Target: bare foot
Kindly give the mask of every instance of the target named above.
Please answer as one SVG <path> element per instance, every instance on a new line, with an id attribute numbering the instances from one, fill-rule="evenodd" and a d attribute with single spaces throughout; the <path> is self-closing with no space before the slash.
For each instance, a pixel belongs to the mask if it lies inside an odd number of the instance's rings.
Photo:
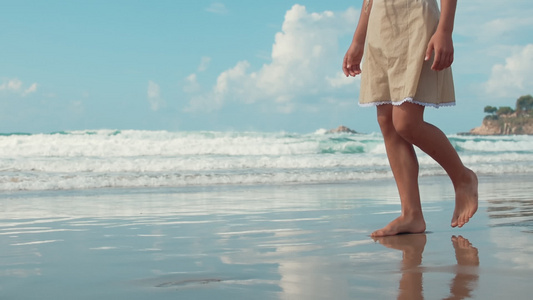
<path id="1" fill-rule="evenodd" d="M 456 197 L 455 204 L 455 208 L 452 219 L 451 226 L 454 227 L 461 227 L 469 221 L 473 216 L 477 210 L 478 206 L 478 180 L 476 174 L 471 170 L 466 168 L 464 179 L 459 183 L 455 189 Z"/>
<path id="2" fill-rule="evenodd" d="M 371 235 L 371 237 L 378 237 L 389 236 L 406 233 L 423 233 L 426 229 L 426 225 L 422 214 L 420 214 L 415 217 L 408 217 L 403 215 L 390 222 L 388 225 L 381 229 L 374 231 Z"/>

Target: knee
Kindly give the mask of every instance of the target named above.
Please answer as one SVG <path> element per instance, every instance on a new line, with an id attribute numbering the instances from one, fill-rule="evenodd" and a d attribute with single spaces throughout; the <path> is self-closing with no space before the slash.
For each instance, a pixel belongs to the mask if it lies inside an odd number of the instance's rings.
<path id="1" fill-rule="evenodd" d="M 384 135 L 392 131 L 395 131 L 393 122 L 392 117 L 393 116 L 387 115 L 378 115 L 377 120 L 381 130 Z"/>
<path id="2" fill-rule="evenodd" d="M 419 122 L 418 121 L 411 118 L 399 117 L 397 117 L 392 119 L 393 126 L 396 132 L 403 138 L 408 141 L 412 141 L 415 136 L 417 131 L 420 126 Z"/>

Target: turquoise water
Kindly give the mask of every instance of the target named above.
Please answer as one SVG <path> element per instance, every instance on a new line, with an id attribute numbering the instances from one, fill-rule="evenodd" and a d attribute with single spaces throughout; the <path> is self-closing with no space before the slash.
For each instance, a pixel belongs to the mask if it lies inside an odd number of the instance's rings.
<path id="1" fill-rule="evenodd" d="M 92 130 L 38 134 L 14 133 L 0 134 L 0 192 L 27 190 L 65 190 L 107 188 L 136 188 L 295 183 L 325 183 L 382 179 L 391 177 L 381 134 L 327 134 L 325 130 L 304 134 L 280 132 L 276 133 L 244 132 L 192 132 Z M 449 138 L 465 163 L 480 175 L 521 174 L 533 174 L 533 136 L 494 136 L 490 137 L 449 135 Z M 432 176 L 444 174 L 443 170 L 431 159 L 419 151 L 421 176 Z"/>

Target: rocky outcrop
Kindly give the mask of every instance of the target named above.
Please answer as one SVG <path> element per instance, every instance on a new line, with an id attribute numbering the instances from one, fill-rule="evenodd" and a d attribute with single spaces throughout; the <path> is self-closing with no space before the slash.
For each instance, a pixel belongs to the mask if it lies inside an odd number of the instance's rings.
<path id="1" fill-rule="evenodd" d="M 356 134 L 359 133 L 345 126 L 342 126 L 342 125 L 334 129 L 328 130 L 327 133 L 347 133 Z"/>
<path id="2" fill-rule="evenodd" d="M 514 113 L 509 115 L 502 115 L 495 118 L 484 118 L 482 125 L 471 130 L 469 133 L 475 135 L 533 135 L 533 117 L 529 116 L 518 116 Z"/>

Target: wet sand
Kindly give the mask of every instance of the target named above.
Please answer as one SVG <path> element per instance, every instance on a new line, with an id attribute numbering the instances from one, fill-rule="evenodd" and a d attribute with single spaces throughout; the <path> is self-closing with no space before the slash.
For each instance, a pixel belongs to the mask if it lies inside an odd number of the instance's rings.
<path id="1" fill-rule="evenodd" d="M 101 190 L 0 194 L 0 299 L 506 299 L 529 299 L 533 290 L 533 177 L 517 176 L 480 177 L 480 205 L 477 215 L 462 229 L 450 228 L 454 199 L 451 184 L 446 177 L 421 178 L 421 190 L 428 233 L 372 239 L 368 235 L 398 215 L 400 207 L 393 181 L 305 185 L 217 187 L 140 190 Z"/>

